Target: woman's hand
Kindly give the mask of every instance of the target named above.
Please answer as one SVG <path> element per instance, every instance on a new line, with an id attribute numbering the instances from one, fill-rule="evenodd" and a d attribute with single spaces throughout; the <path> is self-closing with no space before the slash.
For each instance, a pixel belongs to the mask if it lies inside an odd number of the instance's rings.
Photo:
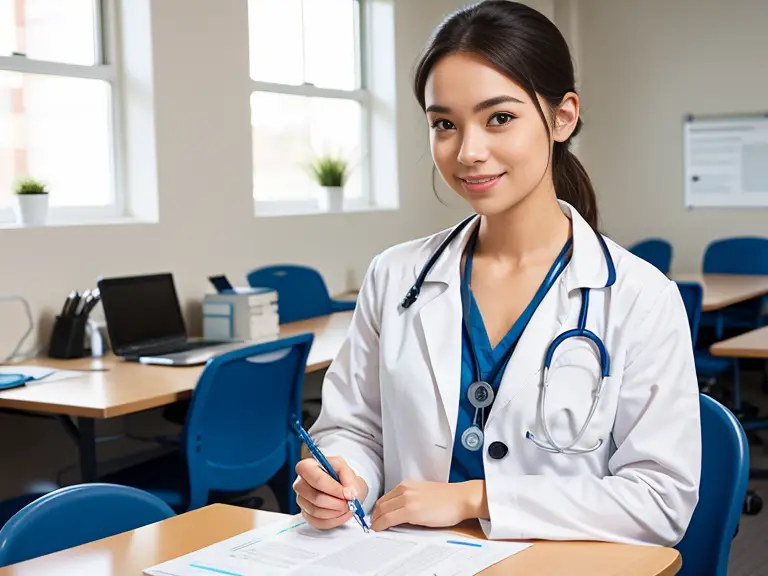
<path id="1" fill-rule="evenodd" d="M 452 483 L 417 481 L 407 481 L 400 484 L 377 501 L 371 518 L 372 530 L 382 531 L 394 526 L 407 523 L 414 525 L 433 527 L 443 527 L 452 526 L 468 518 L 488 517 L 484 481 L 476 480 L 460 483 Z"/>
<path id="2" fill-rule="evenodd" d="M 335 471 L 342 483 L 337 482 L 312 458 L 302 459 L 296 466 L 297 478 L 293 486 L 297 496 L 297 503 L 302 511 L 302 515 L 311 526 L 320 529 L 330 529 L 343 524 L 353 517 L 346 502 L 358 498 L 362 503 L 368 492 L 368 487 L 364 480 L 355 474 L 342 457 L 329 457 L 328 461 Z"/>

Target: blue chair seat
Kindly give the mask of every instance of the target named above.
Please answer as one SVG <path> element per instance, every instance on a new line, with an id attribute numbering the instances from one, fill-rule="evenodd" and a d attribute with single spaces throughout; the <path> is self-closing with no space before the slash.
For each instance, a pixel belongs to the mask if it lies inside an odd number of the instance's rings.
<path id="1" fill-rule="evenodd" d="M 189 499 L 189 485 L 186 461 L 181 452 L 177 451 L 155 458 L 146 461 L 104 476 L 99 480 L 106 483 L 130 486 L 146 491 L 160 498 L 178 513 L 187 510 Z"/>
<path id="2" fill-rule="evenodd" d="M 672 245 L 666 240 L 656 238 L 652 238 L 637 243 L 629 248 L 630 252 L 652 264 L 664 274 L 668 274 L 671 264 L 673 253 Z"/>
<path id="3" fill-rule="evenodd" d="M 703 378 L 716 378 L 733 369 L 734 361 L 729 358 L 712 357 L 708 352 L 701 350 L 694 350 L 694 357 L 697 375 Z"/>
<path id="4" fill-rule="evenodd" d="M 278 310 L 280 323 L 293 322 L 330 314 L 337 311 L 354 310 L 355 302 L 335 300 L 331 298 L 324 279 L 318 271 L 309 267 L 294 265 L 276 265 L 256 269 L 247 274 L 247 281 L 251 287 L 269 287 L 278 292 Z"/>
<path id="5" fill-rule="evenodd" d="M 700 403 L 702 443 L 702 464 L 698 503 L 685 535 L 676 548 L 681 554 L 684 563 L 678 576 L 726 576 L 732 540 L 735 534 L 747 489 L 749 468 L 749 451 L 746 436 L 740 423 L 729 410 L 710 397 L 700 394 Z"/>
<path id="6" fill-rule="evenodd" d="M 104 481 L 137 487 L 159 497 L 178 511 L 193 510 L 214 501 L 232 500 L 264 485 L 271 487 L 283 512 L 296 514 L 298 510 L 292 486 L 296 476 L 294 467 L 300 458 L 300 442 L 290 427 L 291 416 L 301 414 L 301 398 L 307 358 L 314 334 L 308 333 L 273 341 L 249 346 L 228 352 L 213 359 L 205 367 L 194 390 L 179 449 L 174 452 L 105 476 Z"/>
<path id="7" fill-rule="evenodd" d="M 0 530 L 0 567 L 9 565 L 125 532 L 172 517 L 174 513 L 163 501 L 150 494 L 130 487 L 95 483 L 70 486 L 53 491 L 35 500 L 16 513 Z"/>
<path id="8" fill-rule="evenodd" d="M 8 520 L 27 505 L 44 495 L 44 493 L 34 493 L 21 495 L 1 501 L 0 502 L 0 529 L 8 522 Z"/>

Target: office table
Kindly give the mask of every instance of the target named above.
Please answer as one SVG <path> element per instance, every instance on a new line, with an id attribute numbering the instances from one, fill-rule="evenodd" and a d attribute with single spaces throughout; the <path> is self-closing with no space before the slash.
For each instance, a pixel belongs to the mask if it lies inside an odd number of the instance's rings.
<path id="1" fill-rule="evenodd" d="M 284 515 L 270 512 L 241 508 L 220 504 L 214 504 L 155 524 L 71 549 L 0 569 L 0 576 L 29 576 L 43 574 L 86 574 L 90 576 L 139 576 L 144 569 L 191 552 L 252 529 L 280 520 Z M 677 573 L 681 566 L 681 557 L 675 549 L 660 547 L 638 546 L 591 542 L 536 542 L 529 548 L 483 571 L 483 576 L 567 574 L 571 576 L 668 576 Z M 462 533 L 482 537 L 477 521 L 465 523 L 456 529 Z"/>
<path id="2" fill-rule="evenodd" d="M 24 387 L 0 392 L 0 408 L 54 415 L 77 441 L 79 446 L 81 478 L 84 482 L 95 481 L 97 477 L 96 460 L 95 420 L 121 416 L 167 405 L 190 397 L 204 366 L 178 367 L 147 365 L 123 361 L 110 354 L 102 358 L 88 358 L 69 360 L 56 360 L 42 357 L 20 361 L 21 365 L 35 365 L 67 370 L 85 370 L 85 374 L 56 382 L 39 382 Z M 285 337 L 308 332 L 314 333 L 315 337 L 308 358 L 307 373 L 325 369 L 335 357 L 340 349 L 349 328 L 352 312 L 348 311 L 303 321 L 285 324 L 280 327 L 280 336 Z M 76 417 L 76 426 L 69 417 Z"/>
<path id="3" fill-rule="evenodd" d="M 707 274 L 692 273 L 688 274 L 671 274 L 671 279 L 676 281 L 697 282 L 703 286 L 703 312 L 714 311 L 730 305 L 768 294 L 768 275 L 743 275 L 721 274 Z"/>

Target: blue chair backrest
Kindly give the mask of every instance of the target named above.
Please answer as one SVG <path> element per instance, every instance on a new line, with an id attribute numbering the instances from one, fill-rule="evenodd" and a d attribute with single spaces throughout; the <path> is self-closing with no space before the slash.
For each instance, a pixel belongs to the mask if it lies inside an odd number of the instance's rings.
<path id="1" fill-rule="evenodd" d="M 691 334 L 692 342 L 694 349 L 696 345 L 703 303 L 703 289 L 700 284 L 693 282 L 676 282 L 680 293 L 687 313 Z"/>
<path id="2" fill-rule="evenodd" d="M 663 273 L 668 275 L 671 264 L 673 252 L 671 244 L 665 240 L 661 239 L 647 239 L 632 246 L 629 251 L 657 267 Z"/>
<path id="3" fill-rule="evenodd" d="M 308 333 L 227 352 L 209 361 L 196 385 L 187 415 L 184 432 L 184 448 L 189 474 L 190 510 L 207 504 L 210 491 L 244 491 L 262 486 L 286 466 L 290 486 L 295 476 L 294 468 L 300 457 L 300 443 L 290 427 L 289 416 L 296 415 L 300 417 L 303 380 L 308 355 L 314 336 Z M 292 500 L 283 504 L 295 511 L 290 504 Z"/>
<path id="4" fill-rule="evenodd" d="M 703 270 L 704 274 L 768 274 L 768 238 L 754 237 L 734 237 L 714 241 L 708 245 L 704 255 Z"/>
<path id="5" fill-rule="evenodd" d="M 261 268 L 251 271 L 247 276 L 248 284 L 253 287 L 259 286 L 270 287 L 278 292 L 278 310 L 281 323 L 297 321 L 333 313 L 332 301 L 325 282 L 319 272 L 312 268 L 294 265 L 279 265 Z"/>
<path id="6" fill-rule="evenodd" d="M 708 396 L 700 394 L 700 405 L 702 436 L 702 469 L 698 504 L 684 537 L 676 547 L 683 557 L 683 566 L 678 576 L 726 576 L 731 544 L 736 531 L 746 494 L 749 471 L 749 451 L 746 436 L 740 423 L 728 409 Z"/>
<path id="7" fill-rule="evenodd" d="M 94 483 L 64 487 L 44 495 L 20 510 L 0 530 L 0 567 L 59 551 L 128 531 L 175 516 L 172 509 L 158 497 L 133 487 L 108 484 Z"/>

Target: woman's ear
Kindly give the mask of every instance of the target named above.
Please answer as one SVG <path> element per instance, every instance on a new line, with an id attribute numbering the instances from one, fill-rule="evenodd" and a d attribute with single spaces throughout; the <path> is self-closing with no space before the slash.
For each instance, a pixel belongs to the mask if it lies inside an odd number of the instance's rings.
<path id="1" fill-rule="evenodd" d="M 558 142 L 564 142 L 568 140 L 576 128 L 579 117 L 579 96 L 572 92 L 568 92 L 563 98 L 556 111 L 555 118 L 553 136 L 554 140 Z"/>

